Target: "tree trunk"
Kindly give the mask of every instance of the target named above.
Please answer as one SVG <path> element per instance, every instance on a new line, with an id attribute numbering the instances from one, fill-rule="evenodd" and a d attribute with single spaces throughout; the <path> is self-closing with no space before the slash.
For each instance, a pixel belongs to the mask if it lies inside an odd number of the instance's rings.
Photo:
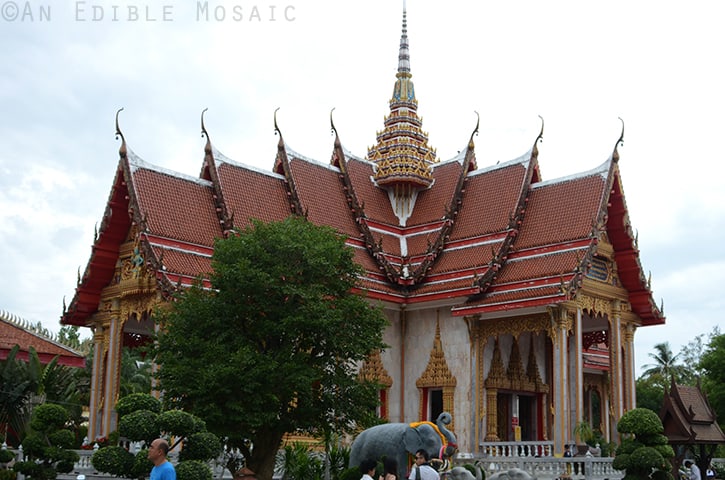
<path id="1" fill-rule="evenodd" d="M 252 446 L 252 453 L 248 461 L 246 466 L 255 472 L 257 480 L 272 480 L 273 476 L 276 456 L 280 448 L 283 434 L 275 431 L 263 431 L 257 433 Z"/>

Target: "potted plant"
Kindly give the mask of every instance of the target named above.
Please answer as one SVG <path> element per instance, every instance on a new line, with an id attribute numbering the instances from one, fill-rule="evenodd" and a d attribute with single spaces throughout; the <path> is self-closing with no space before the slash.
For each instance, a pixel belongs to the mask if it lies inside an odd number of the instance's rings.
<path id="1" fill-rule="evenodd" d="M 589 449 L 590 442 L 594 440 L 595 436 L 595 432 L 589 423 L 585 421 L 580 421 L 575 426 L 573 431 L 576 441 L 577 455 L 584 455 Z"/>

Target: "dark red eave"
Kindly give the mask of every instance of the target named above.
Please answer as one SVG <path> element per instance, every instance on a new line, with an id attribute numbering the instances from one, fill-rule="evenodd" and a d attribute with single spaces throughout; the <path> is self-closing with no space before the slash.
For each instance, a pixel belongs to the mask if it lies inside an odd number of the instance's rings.
<path id="1" fill-rule="evenodd" d="M 98 237 L 94 243 L 88 264 L 79 284 L 76 289 L 75 295 L 67 311 L 61 318 L 61 324 L 68 325 L 86 326 L 88 318 L 98 310 L 102 289 L 111 282 L 115 269 L 120 247 L 127 235 L 131 224 L 129 212 L 129 195 L 126 181 L 128 169 L 123 160 L 120 160 Z"/>
<path id="2" fill-rule="evenodd" d="M 641 318 L 643 326 L 665 324 L 665 318 L 656 305 L 652 297 L 652 293 L 646 283 L 639 256 L 639 252 L 636 248 L 631 233 L 631 228 L 624 222 L 628 217 L 628 213 L 618 174 L 615 175 L 609 198 L 607 226 L 607 233 L 614 249 L 615 261 L 617 265 L 619 277 L 623 287 L 629 292 L 629 299 L 633 312 Z"/>

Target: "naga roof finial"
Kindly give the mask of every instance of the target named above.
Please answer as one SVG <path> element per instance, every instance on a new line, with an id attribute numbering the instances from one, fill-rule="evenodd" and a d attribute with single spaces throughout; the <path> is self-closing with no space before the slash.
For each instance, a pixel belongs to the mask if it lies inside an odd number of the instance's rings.
<path id="1" fill-rule="evenodd" d="M 274 111 L 274 128 L 275 134 L 279 134 L 281 138 L 282 135 L 280 130 L 278 126 L 277 119 L 277 112 L 280 108 L 281 107 L 277 107 Z"/>
<path id="2" fill-rule="evenodd" d="M 335 109 L 335 107 L 333 107 L 330 112 L 330 116 L 331 132 L 333 134 L 337 137 L 338 133 L 334 124 L 333 117 L 333 113 Z"/>
<path id="3" fill-rule="evenodd" d="M 120 135 L 121 141 L 121 145 L 119 148 L 119 154 L 120 158 L 127 158 L 127 150 L 125 138 L 120 129 L 119 124 L 119 116 L 120 112 L 124 110 L 124 108 L 120 108 L 116 113 L 115 119 L 116 137 L 117 141 Z"/>
<path id="4" fill-rule="evenodd" d="M 206 138 L 206 144 L 204 148 L 204 152 L 208 155 L 212 153 L 212 150 L 209 136 L 207 131 L 205 127 L 204 119 L 204 115 L 208 108 L 204 108 L 201 113 L 201 136 Z"/>
<path id="5" fill-rule="evenodd" d="M 620 136 L 615 144 L 614 150 L 612 156 L 612 160 L 616 163 L 617 163 L 619 159 L 618 146 L 623 145 L 624 129 L 624 122 L 622 118 L 618 116 L 618 118 L 622 124 L 622 127 Z"/>

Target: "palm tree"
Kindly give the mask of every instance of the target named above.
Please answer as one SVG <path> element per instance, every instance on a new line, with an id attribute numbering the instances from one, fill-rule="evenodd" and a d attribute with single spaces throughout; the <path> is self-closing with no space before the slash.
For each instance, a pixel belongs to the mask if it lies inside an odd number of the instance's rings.
<path id="1" fill-rule="evenodd" d="M 677 363 L 679 354 L 674 355 L 668 341 L 654 345 L 655 352 L 647 354 L 656 362 L 653 364 L 644 365 L 645 370 L 642 375 L 643 378 L 650 378 L 657 381 L 664 388 L 672 378 L 677 383 L 686 371 L 685 367 Z"/>

